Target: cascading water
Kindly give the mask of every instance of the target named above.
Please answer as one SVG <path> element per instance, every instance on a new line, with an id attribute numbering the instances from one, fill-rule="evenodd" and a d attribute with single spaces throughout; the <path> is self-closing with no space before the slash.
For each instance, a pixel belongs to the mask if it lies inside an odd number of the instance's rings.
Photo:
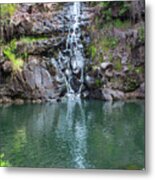
<path id="1" fill-rule="evenodd" d="M 82 89 L 84 80 L 84 63 L 85 59 L 84 57 L 83 46 L 81 42 L 81 31 L 80 27 L 81 21 L 81 3 L 79 2 L 74 2 L 70 7 L 68 12 L 69 20 L 68 24 L 69 26 L 68 30 L 68 34 L 66 42 L 66 47 L 63 51 L 59 52 L 58 60 L 55 63 L 56 66 L 64 80 L 67 88 L 67 96 L 78 96 L 78 98 L 81 94 Z"/>

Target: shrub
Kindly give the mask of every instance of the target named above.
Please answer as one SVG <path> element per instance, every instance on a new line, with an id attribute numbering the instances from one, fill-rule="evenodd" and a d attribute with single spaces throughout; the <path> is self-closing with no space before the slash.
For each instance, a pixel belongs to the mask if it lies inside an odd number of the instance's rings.
<path id="1" fill-rule="evenodd" d="M 0 4 L 1 19 L 3 23 L 3 21 L 8 21 L 10 18 L 15 12 L 17 8 L 17 4 Z"/>
<path id="2" fill-rule="evenodd" d="M 16 58 L 15 52 L 16 50 L 16 40 L 12 40 L 9 45 L 10 46 L 8 46 L 5 48 L 4 48 L 3 52 L 6 57 L 12 62 L 13 71 L 20 71 L 22 69 L 23 65 L 24 64 L 22 59 L 20 58 Z"/>

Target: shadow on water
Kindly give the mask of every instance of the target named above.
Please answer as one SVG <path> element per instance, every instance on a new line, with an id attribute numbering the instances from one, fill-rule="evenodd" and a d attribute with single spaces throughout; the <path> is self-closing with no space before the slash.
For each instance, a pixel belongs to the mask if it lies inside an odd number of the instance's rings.
<path id="1" fill-rule="evenodd" d="M 39 167 L 74 168 L 124 169 L 144 169 L 144 101 L 126 102 L 114 102 L 116 103 L 91 100 L 87 101 L 76 99 L 77 100 L 68 99 L 58 103 L 37 105 L 26 104 L 20 106 L 16 105 L 8 106 L 9 107 L 1 106 L 0 109 L 0 134 L 3 139 L 0 143 L 1 148 L 2 160 L 4 162 L 4 166 L 27 167 Z"/>

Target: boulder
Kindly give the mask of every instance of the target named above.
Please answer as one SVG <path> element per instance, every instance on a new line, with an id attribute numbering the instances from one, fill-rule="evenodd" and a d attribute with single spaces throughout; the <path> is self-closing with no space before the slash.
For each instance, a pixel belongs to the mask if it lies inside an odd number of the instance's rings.
<path id="1" fill-rule="evenodd" d="M 10 89 L 12 93 L 12 96 L 15 96 L 20 98 L 36 100 L 39 99 L 49 100 L 48 99 L 54 98 L 55 94 L 55 90 L 56 86 L 53 81 L 53 79 L 48 70 L 44 67 L 43 68 L 40 62 L 32 61 L 26 66 L 25 66 L 23 71 L 15 74 L 10 85 Z"/>
<path id="2" fill-rule="evenodd" d="M 14 104 L 23 104 L 24 102 L 24 100 L 22 99 L 15 99 L 14 102 Z"/>
<path id="3" fill-rule="evenodd" d="M 106 69 L 105 74 L 105 76 L 109 78 L 113 77 L 113 71 L 110 69 Z"/>
<path id="4" fill-rule="evenodd" d="M 100 65 L 101 69 L 105 71 L 105 70 L 110 68 L 111 70 L 113 68 L 113 64 L 109 62 L 102 62 Z"/>
<path id="5" fill-rule="evenodd" d="M 113 100 L 123 100 L 124 98 L 124 93 L 121 91 L 117 90 L 113 90 L 111 93 L 112 97 L 113 95 Z"/>
<path id="6" fill-rule="evenodd" d="M 91 76 L 87 75 L 86 74 L 85 81 L 85 82 L 89 89 L 90 88 L 94 88 L 95 82 L 95 78 Z"/>
<path id="7" fill-rule="evenodd" d="M 106 92 L 106 94 L 104 91 L 103 96 L 103 100 L 110 101 L 114 100 L 113 99 L 111 95 L 112 94 L 110 94 Z"/>
<path id="8" fill-rule="evenodd" d="M 9 97 L 4 96 L 3 98 L 2 96 L 2 103 L 7 104 L 11 104 L 12 103 L 12 99 Z"/>
<path id="9" fill-rule="evenodd" d="M 125 98 L 124 93 L 122 91 L 110 89 L 111 88 L 104 88 L 102 91 L 103 99 L 108 101 L 117 100 L 121 100 Z"/>

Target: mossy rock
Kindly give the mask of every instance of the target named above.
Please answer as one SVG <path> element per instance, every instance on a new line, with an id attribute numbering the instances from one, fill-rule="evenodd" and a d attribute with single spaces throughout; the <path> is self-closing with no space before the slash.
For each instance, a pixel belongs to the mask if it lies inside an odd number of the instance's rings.
<path id="1" fill-rule="evenodd" d="M 124 80 L 123 87 L 125 92 L 131 92 L 137 89 L 140 85 L 140 80 L 138 75 L 134 73 L 132 74 L 127 74 L 125 79 Z"/>
<path id="2" fill-rule="evenodd" d="M 121 71 L 122 70 L 122 66 L 121 59 L 119 58 L 113 61 L 115 71 L 116 70 L 117 71 Z"/>

